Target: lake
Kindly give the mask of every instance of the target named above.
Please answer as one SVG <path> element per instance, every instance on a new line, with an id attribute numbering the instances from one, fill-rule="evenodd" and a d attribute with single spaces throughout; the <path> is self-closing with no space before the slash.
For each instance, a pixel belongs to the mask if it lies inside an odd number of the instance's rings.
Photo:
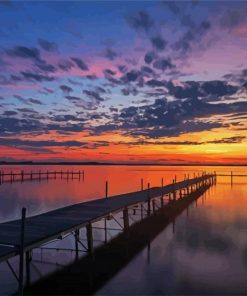
<path id="1" fill-rule="evenodd" d="M 188 294 L 247 294 L 247 238 L 246 234 L 247 226 L 247 177 L 234 177 L 232 184 L 229 176 L 218 176 L 216 186 L 212 187 L 185 211 L 175 219 L 174 225 L 170 225 L 161 232 L 151 243 L 149 247 L 144 249 L 96 293 L 99 295 L 127 295 Z M 247 167 L 209 167 L 157 166 L 32 166 L 1 166 L 1 170 L 5 172 L 18 172 L 22 170 L 26 172 L 51 171 L 75 171 L 84 170 L 85 176 L 84 180 L 75 176 L 73 180 L 59 177 L 55 180 L 49 179 L 7 183 L 0 184 L 0 218 L 1 222 L 19 218 L 22 207 L 26 207 L 29 216 L 67 205 L 103 197 L 105 193 L 105 182 L 108 181 L 109 191 L 109 196 L 127 192 L 140 190 L 142 177 L 145 189 L 150 182 L 150 186 L 160 186 L 162 177 L 165 184 L 171 183 L 175 176 L 178 181 L 183 180 L 186 173 L 191 177 L 203 171 L 229 175 L 231 171 L 236 175 L 247 174 Z M 37 279 L 42 275 L 53 271 L 72 260 L 71 252 L 55 253 L 49 252 L 45 254 L 46 262 L 32 262 L 33 281 Z M 0 290 L 4 295 L 15 291 L 17 284 L 13 276 L 5 263 L 0 263 Z M 70 239 L 62 243 L 62 247 L 71 245 Z M 49 260 L 56 263 L 52 268 L 49 264 Z M 17 265 L 16 257 L 12 261 L 13 266 Z M 38 250 L 36 256 L 39 258 Z"/>

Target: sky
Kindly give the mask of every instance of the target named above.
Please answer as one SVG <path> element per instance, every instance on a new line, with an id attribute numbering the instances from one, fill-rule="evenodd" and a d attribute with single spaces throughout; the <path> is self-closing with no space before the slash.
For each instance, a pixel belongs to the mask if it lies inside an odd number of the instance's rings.
<path id="1" fill-rule="evenodd" d="M 221 163 L 247 163 L 246 151 L 247 145 L 247 2 L 232 1 L 103 1 L 0 1 L 0 160 L 5 161 L 87 161 L 137 163 Z"/>

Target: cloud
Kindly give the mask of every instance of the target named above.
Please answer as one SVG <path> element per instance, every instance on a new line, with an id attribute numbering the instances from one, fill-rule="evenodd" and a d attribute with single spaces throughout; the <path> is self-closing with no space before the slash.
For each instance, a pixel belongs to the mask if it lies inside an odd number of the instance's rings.
<path id="1" fill-rule="evenodd" d="M 175 66 L 176 65 L 172 64 L 170 59 L 163 58 L 159 58 L 155 60 L 153 64 L 153 67 L 160 70 L 165 71 L 165 70 L 174 68 Z"/>
<path id="2" fill-rule="evenodd" d="M 73 67 L 73 63 L 71 61 L 65 60 L 61 60 L 58 65 L 59 68 L 64 71 L 68 71 Z"/>
<path id="3" fill-rule="evenodd" d="M 51 52 L 56 52 L 58 50 L 58 46 L 57 45 L 55 42 L 51 42 L 44 39 L 39 39 L 38 42 L 41 48 L 46 51 Z"/>
<path id="4" fill-rule="evenodd" d="M 181 11 L 179 7 L 176 3 L 175 1 L 162 1 L 160 2 L 165 8 L 166 6 L 169 10 L 170 11 L 175 15 L 181 14 L 180 13 Z"/>
<path id="5" fill-rule="evenodd" d="M 154 23 L 153 19 L 150 16 L 147 11 L 140 11 L 135 14 L 131 15 L 126 18 L 129 25 L 133 28 L 137 30 L 143 30 L 147 32 L 148 31 L 153 27 Z"/>
<path id="6" fill-rule="evenodd" d="M 90 98 L 95 100 L 99 102 L 102 101 L 104 101 L 104 98 L 100 96 L 100 95 L 97 91 L 83 90 L 84 95 L 85 94 Z"/>
<path id="7" fill-rule="evenodd" d="M 40 100 L 32 98 L 29 98 L 28 101 L 33 104 L 38 105 L 44 105 L 43 102 L 40 101 Z"/>
<path id="8" fill-rule="evenodd" d="M 229 104 L 220 103 L 216 104 L 211 104 L 195 98 L 193 99 L 187 99 L 183 101 L 179 101 L 169 102 L 164 99 L 156 99 L 153 104 L 143 105 L 138 107 L 132 106 L 119 110 L 119 116 L 115 115 L 113 120 L 108 122 L 107 124 L 96 127 L 93 131 L 95 134 L 115 130 L 120 130 L 125 134 L 140 137 L 150 138 L 171 137 L 193 132 L 198 132 L 228 126 L 228 124 L 220 121 L 204 120 L 212 115 L 227 114 L 235 112 L 247 112 L 247 102 L 240 102 Z"/>
<path id="9" fill-rule="evenodd" d="M 157 55 L 153 52 L 147 52 L 144 57 L 144 60 L 146 64 L 148 64 L 152 63 L 154 59 L 156 56 Z"/>
<path id="10" fill-rule="evenodd" d="M 83 71 L 88 71 L 89 69 L 88 65 L 81 59 L 76 57 L 72 57 L 71 59 L 77 66 L 79 68 Z"/>
<path id="11" fill-rule="evenodd" d="M 31 59 L 36 61 L 40 61 L 41 60 L 40 55 L 40 53 L 38 49 L 33 47 L 29 48 L 30 47 L 21 46 L 17 46 L 10 50 L 6 50 L 6 52 L 9 56 L 13 57 L 17 57 L 27 59 Z"/>
<path id="12" fill-rule="evenodd" d="M 180 37 L 178 41 L 175 42 L 172 46 L 173 49 L 177 51 L 181 51 L 183 55 L 184 54 L 192 50 L 193 45 L 197 44 L 204 36 L 209 30 L 211 27 L 211 23 L 208 21 L 203 21 L 198 25 L 194 25 L 194 27 L 190 27 L 188 31 L 185 32 L 182 37 Z"/>
<path id="13" fill-rule="evenodd" d="M 104 57 L 105 57 L 111 61 L 112 61 L 118 57 L 118 56 L 117 52 L 110 48 L 106 48 L 104 55 Z"/>
<path id="14" fill-rule="evenodd" d="M 7 111 L 4 111 L 3 115 L 6 116 L 14 116 L 18 114 L 16 111 L 11 111 L 5 110 Z"/>
<path id="15" fill-rule="evenodd" d="M 27 80 L 36 82 L 51 81 L 55 80 L 55 78 L 54 77 L 41 74 L 34 73 L 32 72 L 23 72 L 25 71 L 21 72 L 22 76 Z"/>
<path id="16" fill-rule="evenodd" d="M 60 85 L 60 89 L 62 90 L 64 94 L 68 94 L 74 90 L 70 87 L 66 85 Z"/>
<path id="17" fill-rule="evenodd" d="M 160 51 L 164 50 L 167 44 L 167 40 L 166 42 L 161 36 L 158 36 L 151 38 L 151 42 L 154 48 Z"/>

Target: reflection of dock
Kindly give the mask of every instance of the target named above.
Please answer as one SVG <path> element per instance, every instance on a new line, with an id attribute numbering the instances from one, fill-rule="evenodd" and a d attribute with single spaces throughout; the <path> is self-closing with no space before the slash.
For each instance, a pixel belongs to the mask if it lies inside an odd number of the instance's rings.
<path id="1" fill-rule="evenodd" d="M 58 179 L 71 180 L 75 179 L 84 180 L 84 170 L 82 171 L 49 171 L 43 172 L 45 171 L 33 172 L 27 172 L 23 171 L 17 172 L 11 172 L 5 173 L 7 172 L 0 171 L 0 184 L 7 183 L 9 183 L 31 181 L 54 180 Z"/>
<path id="2" fill-rule="evenodd" d="M 79 235 L 80 229 L 85 227 L 87 234 L 87 250 L 91 257 L 94 258 L 94 250 L 93 223 L 117 213 L 122 212 L 123 222 L 122 229 L 127 232 L 130 227 L 129 213 L 130 209 L 136 206 L 140 206 L 140 216 L 143 217 L 146 213 L 146 217 L 150 217 L 155 213 L 157 208 L 164 208 L 164 197 L 168 195 L 169 201 L 174 202 L 179 199 L 179 204 L 183 204 L 184 198 L 194 192 L 216 183 L 216 175 L 210 174 L 205 174 L 192 179 L 186 179 L 179 182 L 173 181 L 173 183 L 165 186 L 149 188 L 148 189 L 107 198 L 103 198 L 62 208 L 39 215 L 27 218 L 25 218 L 26 209 L 22 209 L 22 219 L 8 222 L 0 224 L 0 244 L 3 248 L 0 245 L 0 261 L 6 260 L 16 254 L 19 255 L 19 274 L 18 278 L 20 294 L 23 289 L 24 267 L 24 259 L 26 259 L 26 278 L 28 279 L 30 275 L 30 269 L 31 253 L 32 249 L 39 247 L 46 243 L 58 238 L 62 239 L 67 234 L 73 233 L 75 237 L 75 243 L 77 254 L 79 244 L 84 245 L 80 242 Z M 150 222 L 147 226 L 153 228 Z M 106 226 L 103 230 L 107 231 Z M 119 226 L 122 223 L 118 222 Z"/>

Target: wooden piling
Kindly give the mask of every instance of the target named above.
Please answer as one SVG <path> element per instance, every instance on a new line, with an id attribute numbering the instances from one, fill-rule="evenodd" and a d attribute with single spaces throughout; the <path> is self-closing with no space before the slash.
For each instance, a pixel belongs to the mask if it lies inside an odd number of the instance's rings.
<path id="1" fill-rule="evenodd" d="M 129 221 L 128 212 L 128 208 L 125 208 L 123 211 L 123 218 L 124 226 L 124 230 L 127 231 L 129 227 Z"/>
<path id="2" fill-rule="evenodd" d="M 105 197 L 108 198 L 108 181 L 106 181 L 105 186 Z"/>
<path id="3" fill-rule="evenodd" d="M 151 205 L 150 201 L 151 203 L 150 198 L 150 183 L 148 183 L 148 191 L 147 192 L 148 196 L 147 200 L 148 204 L 148 208 L 147 213 L 149 217 L 151 213 Z"/>
<path id="4" fill-rule="evenodd" d="M 141 178 L 141 191 L 143 191 L 143 178 Z"/>
<path id="5" fill-rule="evenodd" d="M 79 255 L 78 257 L 79 249 L 79 229 L 76 229 L 75 232 L 75 245 L 76 259 L 78 259 Z"/>
<path id="6" fill-rule="evenodd" d="M 19 264 L 19 294 L 22 296 L 23 294 L 23 288 L 24 270 L 24 240 L 25 226 L 26 212 L 26 208 L 22 208 L 21 228 L 20 237 L 20 247 Z"/>
<path id="7" fill-rule="evenodd" d="M 86 227 L 87 237 L 88 251 L 91 257 L 93 257 L 93 238 L 92 225 L 90 222 Z"/>

